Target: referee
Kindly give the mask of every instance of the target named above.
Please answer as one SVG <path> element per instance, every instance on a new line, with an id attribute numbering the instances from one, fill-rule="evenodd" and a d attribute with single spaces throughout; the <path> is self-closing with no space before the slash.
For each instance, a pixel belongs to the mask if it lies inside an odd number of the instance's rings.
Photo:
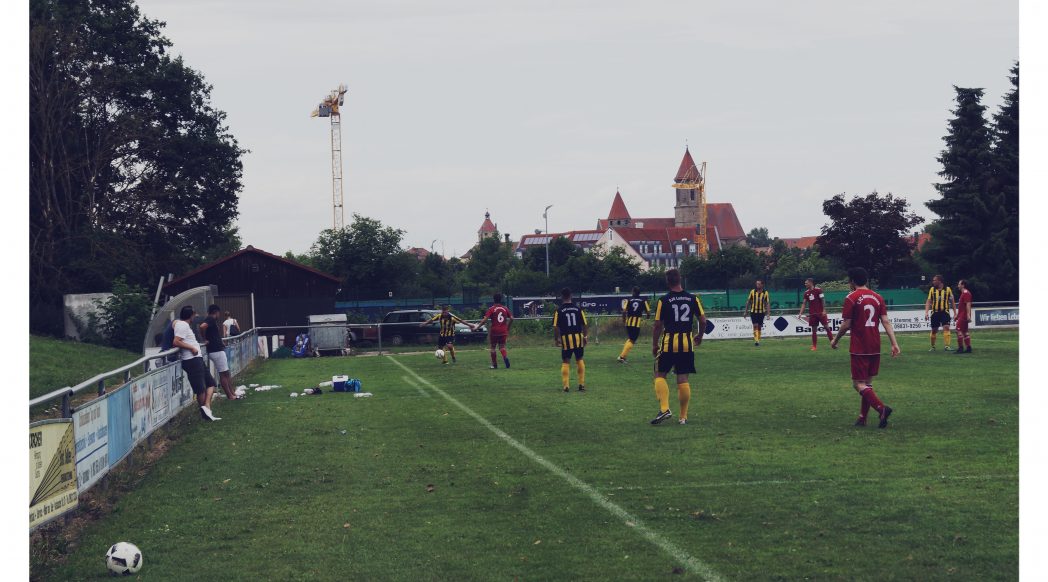
<path id="1" fill-rule="evenodd" d="M 951 310 L 956 318 L 956 306 L 952 290 L 949 286 L 944 286 L 942 275 L 935 274 L 933 278 L 925 306 L 925 319 L 929 320 L 929 312 L 931 312 L 930 320 L 931 328 L 930 340 L 931 346 L 929 351 L 936 351 L 936 339 L 938 328 L 943 327 L 944 351 L 951 351 L 950 342 L 950 334 Z"/>
<path id="2" fill-rule="evenodd" d="M 754 346 L 760 346 L 761 330 L 765 318 L 770 312 L 770 299 L 768 291 L 764 289 L 764 282 L 758 278 L 755 282 L 755 288 L 751 290 L 748 296 L 745 308 L 744 317 L 748 315 L 750 317 L 753 328 Z"/>

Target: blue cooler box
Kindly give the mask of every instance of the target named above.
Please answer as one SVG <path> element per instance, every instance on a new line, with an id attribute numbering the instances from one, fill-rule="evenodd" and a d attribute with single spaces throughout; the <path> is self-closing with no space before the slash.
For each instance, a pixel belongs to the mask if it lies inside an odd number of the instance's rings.
<path id="1" fill-rule="evenodd" d="M 349 391 L 347 387 L 348 376 L 344 375 L 337 375 L 332 377 L 332 386 L 334 392 L 345 392 Z"/>

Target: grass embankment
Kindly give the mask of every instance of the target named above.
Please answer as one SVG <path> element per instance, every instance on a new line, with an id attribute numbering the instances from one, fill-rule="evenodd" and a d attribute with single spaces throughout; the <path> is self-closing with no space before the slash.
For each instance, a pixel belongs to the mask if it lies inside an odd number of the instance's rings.
<path id="1" fill-rule="evenodd" d="M 512 369 L 491 371 L 485 351 L 464 350 L 457 365 L 443 366 L 430 355 L 268 361 L 247 379 L 285 389 L 251 394 L 246 401 L 217 403 L 218 424 L 192 423 L 182 440 L 107 518 L 87 528 L 75 553 L 48 579 L 104 579 L 102 555 L 113 541 L 134 541 L 144 552 L 143 580 L 285 580 L 698 579 L 697 570 L 651 541 L 644 530 L 729 579 L 992 580 L 1018 577 L 1018 333 L 1005 331 L 975 333 L 974 354 L 928 353 L 926 334 L 902 335 L 903 358 L 883 361 L 877 392 L 896 411 L 887 430 L 852 427 L 860 402 L 850 386 L 847 352 L 829 350 L 823 337 L 819 352 L 808 352 L 808 339 L 767 340 L 759 349 L 746 341 L 706 342 L 698 354 L 689 426 L 647 424 L 656 411 L 648 353 L 638 345 L 628 366 L 617 365 L 618 341 L 587 348 L 587 394 L 560 392 L 559 355 L 552 347 L 512 349 Z M 360 379 L 373 398 L 357 399 L 345 393 L 290 399 L 288 395 L 341 372 Z M 569 480 L 509 444 L 505 435 L 590 487 L 592 493 L 629 514 L 614 514 Z M 456 399 L 502 432 L 502 437 L 439 392 Z M 671 407 L 678 410 L 671 381 Z"/>
<path id="2" fill-rule="evenodd" d="M 29 392 L 30 399 L 67 386 L 71 386 L 88 379 L 100 373 L 120 367 L 141 358 L 141 354 L 118 349 L 42 336 L 30 335 Z M 107 378 L 107 384 L 123 382 L 123 375 Z"/>

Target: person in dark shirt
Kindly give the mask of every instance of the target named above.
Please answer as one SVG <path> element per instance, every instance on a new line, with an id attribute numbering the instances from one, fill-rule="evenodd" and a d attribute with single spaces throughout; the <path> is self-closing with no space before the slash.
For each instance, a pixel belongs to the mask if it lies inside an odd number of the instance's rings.
<path id="1" fill-rule="evenodd" d="M 680 412 L 679 425 L 687 424 L 691 388 L 689 382 L 689 374 L 696 372 L 694 361 L 694 351 L 701 343 L 706 324 L 703 308 L 698 297 L 687 292 L 681 287 L 681 277 L 678 269 L 669 269 L 665 275 L 670 292 L 660 298 L 657 303 L 652 338 L 652 352 L 656 359 L 654 387 L 660 406 L 659 413 L 650 423 L 655 425 L 673 416 L 669 408 L 669 390 L 666 377 L 671 370 L 676 374 Z M 693 327 L 698 323 L 698 333 L 693 333 Z"/>
<path id="2" fill-rule="evenodd" d="M 562 363 L 561 368 L 562 386 L 564 392 L 569 392 L 570 366 L 571 357 L 575 356 L 578 379 L 578 391 L 585 392 L 585 375 L 584 348 L 588 341 L 588 325 L 585 314 L 577 304 L 573 303 L 571 290 L 565 287 L 561 290 L 562 303 L 554 314 L 553 324 L 555 345 L 561 348 Z"/>
<path id="3" fill-rule="evenodd" d="M 215 366 L 220 378 L 220 383 L 227 398 L 231 400 L 240 399 L 233 390 L 232 381 L 223 339 L 225 329 L 219 319 L 221 312 L 219 306 L 212 304 L 208 309 L 208 315 L 204 322 L 199 326 L 204 335 L 209 359 Z"/>

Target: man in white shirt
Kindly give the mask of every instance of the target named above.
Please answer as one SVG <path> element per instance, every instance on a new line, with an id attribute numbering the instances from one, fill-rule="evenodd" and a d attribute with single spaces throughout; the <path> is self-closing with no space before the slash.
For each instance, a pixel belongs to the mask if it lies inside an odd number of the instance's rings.
<path id="1" fill-rule="evenodd" d="M 225 311 L 225 319 L 222 324 L 224 328 L 224 337 L 238 335 L 242 332 L 239 328 L 239 324 L 229 311 Z M 233 329 L 234 325 L 236 329 Z"/>
<path id="2" fill-rule="evenodd" d="M 173 346 L 180 348 L 179 354 L 182 367 L 188 378 L 199 405 L 202 418 L 209 421 L 216 421 L 222 419 L 213 415 L 210 406 L 215 389 L 215 382 L 200 353 L 200 348 L 190 324 L 195 314 L 192 306 L 186 305 L 180 310 L 180 318 L 174 322 L 174 335 Z"/>

